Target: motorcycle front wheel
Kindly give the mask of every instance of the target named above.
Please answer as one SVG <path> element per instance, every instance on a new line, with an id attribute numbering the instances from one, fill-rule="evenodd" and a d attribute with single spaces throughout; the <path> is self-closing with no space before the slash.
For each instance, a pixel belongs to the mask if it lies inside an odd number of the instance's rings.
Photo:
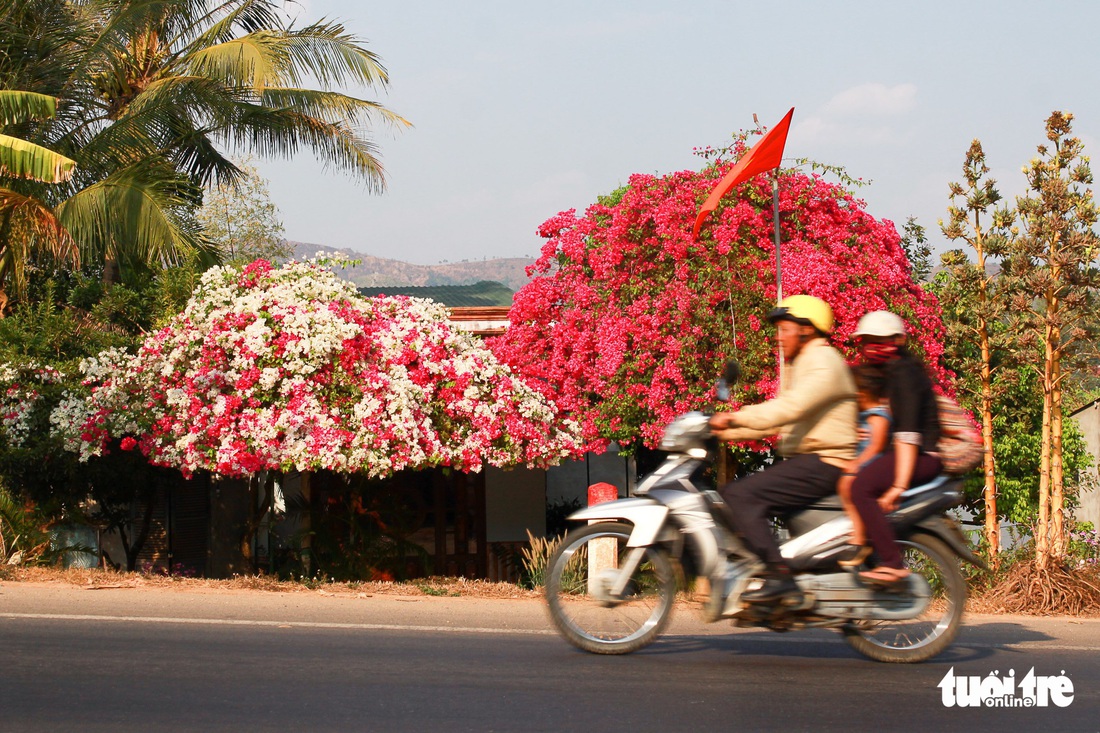
<path id="1" fill-rule="evenodd" d="M 847 641 L 856 651 L 876 661 L 900 663 L 920 662 L 936 656 L 949 646 L 958 634 L 966 599 L 966 585 L 954 553 L 938 538 L 924 534 L 918 534 L 899 541 L 907 566 L 912 572 L 920 574 L 928 584 L 932 593 L 928 607 L 916 618 L 901 620 L 863 621 L 846 625 L 843 630 Z"/>
<path id="2" fill-rule="evenodd" d="M 632 526 L 622 522 L 599 522 L 568 533 L 559 547 L 548 560 L 545 592 L 553 624 L 571 644 L 585 651 L 601 654 L 622 654 L 635 651 L 651 644 L 669 623 L 676 592 L 676 577 L 667 552 L 659 546 L 627 548 Z"/>

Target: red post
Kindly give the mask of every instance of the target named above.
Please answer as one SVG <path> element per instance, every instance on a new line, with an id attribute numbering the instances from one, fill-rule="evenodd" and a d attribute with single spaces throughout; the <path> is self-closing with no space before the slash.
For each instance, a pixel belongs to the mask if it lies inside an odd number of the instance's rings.
<path id="1" fill-rule="evenodd" d="M 588 565 L 588 594 L 596 596 L 607 590 L 601 583 L 601 576 L 607 571 L 618 567 L 618 553 L 617 540 L 613 537 L 594 538 L 589 544 Z M 618 488 L 606 482 L 600 482 L 589 486 L 588 493 L 588 505 L 592 506 L 612 501 L 618 499 Z M 591 520 L 590 524 L 601 520 Z"/>
<path id="2" fill-rule="evenodd" d="M 612 484 L 601 482 L 589 486 L 588 491 L 588 505 L 592 506 L 618 499 L 618 488 Z"/>

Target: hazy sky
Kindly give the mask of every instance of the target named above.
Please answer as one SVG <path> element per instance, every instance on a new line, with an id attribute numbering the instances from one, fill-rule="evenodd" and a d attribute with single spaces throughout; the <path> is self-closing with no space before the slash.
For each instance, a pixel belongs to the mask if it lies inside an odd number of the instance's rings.
<path id="1" fill-rule="evenodd" d="M 292 161 L 262 162 L 289 238 L 420 263 L 538 254 L 542 241 L 534 233 L 539 224 L 564 208 L 582 211 L 599 195 L 619 187 L 633 173 L 663 173 L 702 167 L 692 148 L 725 145 L 736 130 L 752 127 L 754 113 L 769 127 L 795 106 L 785 154 L 845 166 L 851 175 L 873 181 L 859 192 L 873 215 L 901 224 L 912 214 L 942 243 L 936 220 L 946 216 L 947 184 L 961 179 L 961 165 L 972 138 L 982 139 L 993 175 L 1007 198 L 1024 192 L 1021 170 L 1044 140 L 1043 122 L 1055 108 L 1075 113 L 1074 131 L 1092 155 L 1100 150 L 1100 1 L 813 2 L 675 2 L 488 2 L 308 0 L 301 5 L 301 19 L 338 18 L 383 59 L 392 79 L 387 92 L 347 91 L 380 101 L 415 124 L 401 134 L 380 128 L 375 135 L 388 176 L 388 192 L 374 196 L 342 172 L 328 171 L 306 151 Z"/>

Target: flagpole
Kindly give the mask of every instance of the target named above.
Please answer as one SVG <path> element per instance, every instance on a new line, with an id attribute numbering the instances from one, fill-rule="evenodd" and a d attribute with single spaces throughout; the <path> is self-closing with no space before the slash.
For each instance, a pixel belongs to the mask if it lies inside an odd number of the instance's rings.
<path id="1" fill-rule="evenodd" d="M 777 302 L 783 299 L 782 285 L 779 216 L 778 168 L 781 164 L 783 150 L 794 110 L 793 106 L 777 126 L 767 131 L 759 141 L 745 152 L 741 158 L 721 179 L 705 200 L 698 213 L 690 236 L 693 241 L 698 238 L 702 225 L 711 212 L 715 211 L 722 197 L 735 186 L 755 176 L 774 169 L 776 173 L 772 179 L 773 191 L 773 212 L 775 245 Z M 782 354 L 780 350 L 780 380 L 782 377 Z"/>
<path id="2" fill-rule="evenodd" d="M 772 179 L 773 197 L 773 217 L 776 272 L 776 298 L 777 306 L 783 300 L 781 258 L 781 239 L 779 221 L 779 170 L 776 166 Z M 783 365 L 784 357 L 782 343 L 778 341 L 778 372 L 780 387 L 782 389 Z"/>
<path id="3" fill-rule="evenodd" d="M 773 213 L 774 235 L 776 268 L 777 304 L 783 299 L 781 259 L 781 243 L 780 224 L 779 201 L 779 169 L 776 167 L 772 181 L 773 195 Z"/>

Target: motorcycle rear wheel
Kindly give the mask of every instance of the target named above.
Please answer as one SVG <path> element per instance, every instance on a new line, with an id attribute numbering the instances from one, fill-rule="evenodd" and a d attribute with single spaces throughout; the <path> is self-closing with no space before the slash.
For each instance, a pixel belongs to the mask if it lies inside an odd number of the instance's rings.
<path id="1" fill-rule="evenodd" d="M 932 602 L 923 614 L 915 619 L 883 621 L 866 621 L 850 624 L 843 628 L 846 640 L 856 651 L 876 661 L 896 663 L 912 663 L 924 661 L 939 654 L 953 642 L 960 628 L 966 597 L 966 585 L 954 553 L 938 538 L 925 534 L 918 534 L 899 541 L 907 565 L 912 572 L 920 573 L 932 589 Z"/>
<path id="2" fill-rule="evenodd" d="M 667 552 L 659 546 L 645 547 L 643 556 L 628 579 L 621 578 L 619 571 L 632 548 L 626 546 L 633 526 L 619 522 L 599 522 L 568 533 L 547 564 L 546 596 L 552 621 L 567 641 L 584 651 L 601 654 L 624 654 L 638 650 L 653 642 L 666 627 L 670 619 L 676 592 L 676 577 Z M 617 582 L 625 586 L 620 594 L 613 591 Z"/>

